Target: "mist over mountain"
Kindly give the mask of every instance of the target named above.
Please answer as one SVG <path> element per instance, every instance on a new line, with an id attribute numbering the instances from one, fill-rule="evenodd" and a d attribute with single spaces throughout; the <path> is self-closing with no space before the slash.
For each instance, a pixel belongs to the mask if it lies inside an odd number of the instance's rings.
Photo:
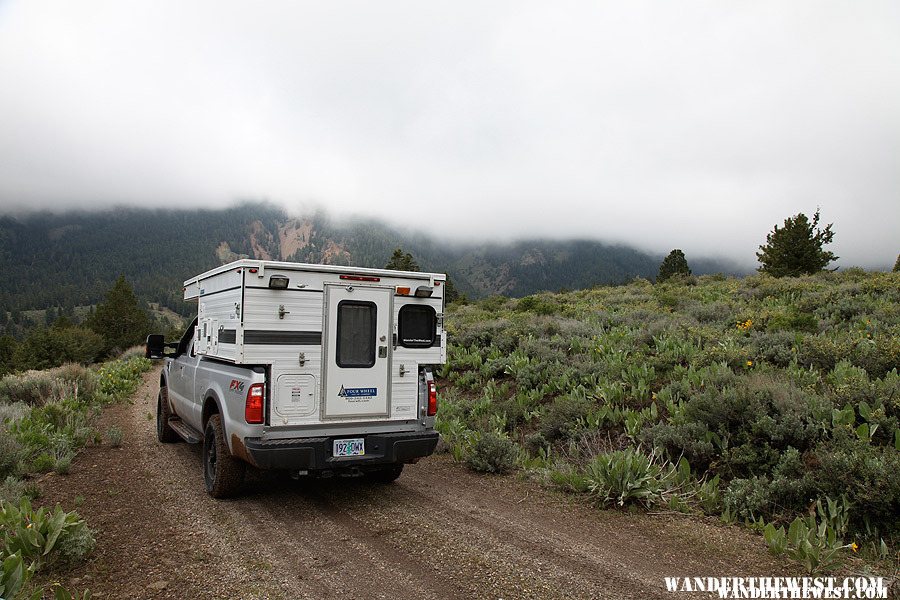
<path id="1" fill-rule="evenodd" d="M 450 243 L 431 235 L 406 231 L 378 221 L 364 219 L 334 220 L 322 211 L 300 217 L 291 217 L 282 209 L 268 204 L 250 203 L 219 210 L 147 210 L 127 208 L 98 212 L 37 213 L 0 217 L 0 260 L 4 267 L 4 283 L 0 292 L 0 312 L 76 306 L 96 303 L 119 274 L 124 274 L 140 297 L 187 315 L 192 309 L 181 300 L 182 282 L 195 274 L 241 257 L 383 268 L 395 247 L 412 253 L 422 269 L 449 273 L 460 291 L 474 298 L 497 294 L 520 296 L 544 290 L 574 289 L 625 282 L 636 276 L 654 278 L 662 257 L 621 245 L 609 245 L 598 241 L 529 239 L 506 243 Z M 687 254 L 694 273 L 740 272 L 735 266 L 721 261 L 700 259 Z"/>

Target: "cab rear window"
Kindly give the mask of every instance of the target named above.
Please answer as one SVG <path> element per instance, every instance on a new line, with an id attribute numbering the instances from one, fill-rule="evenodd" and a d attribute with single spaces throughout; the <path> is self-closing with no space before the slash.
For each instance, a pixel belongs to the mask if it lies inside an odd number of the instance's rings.
<path id="1" fill-rule="evenodd" d="M 422 305 L 405 305 L 399 309 L 398 337 L 400 346 L 411 348 L 421 348 L 430 347 L 434 344 L 436 336 L 436 313 L 433 307 Z"/>

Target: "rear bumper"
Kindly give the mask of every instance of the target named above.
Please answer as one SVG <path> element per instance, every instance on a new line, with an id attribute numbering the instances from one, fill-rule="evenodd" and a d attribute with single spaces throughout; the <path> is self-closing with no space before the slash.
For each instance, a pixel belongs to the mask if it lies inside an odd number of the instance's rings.
<path id="1" fill-rule="evenodd" d="M 263 469 L 309 470 L 325 470 L 409 462 L 433 453 L 439 437 L 436 431 L 349 436 L 263 440 L 259 438 L 244 438 L 244 446 L 246 456 L 252 464 Z M 366 455 L 350 457 L 332 457 L 332 442 L 336 439 L 345 439 L 351 437 L 364 437 Z"/>

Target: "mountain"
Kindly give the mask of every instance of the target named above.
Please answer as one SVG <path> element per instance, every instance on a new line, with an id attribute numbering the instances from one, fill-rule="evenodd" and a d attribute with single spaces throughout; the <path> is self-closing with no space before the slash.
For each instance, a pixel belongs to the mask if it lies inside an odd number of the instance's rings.
<path id="1" fill-rule="evenodd" d="M 475 298 L 495 294 L 521 296 L 543 290 L 573 289 L 625 282 L 636 276 L 653 278 L 662 258 L 631 248 L 587 240 L 555 241 L 536 239 L 509 243 L 450 244 L 419 234 L 411 234 L 377 221 L 360 219 L 337 223 L 321 212 L 296 219 L 273 205 L 254 203 L 216 210 L 161 210 L 121 209 L 99 212 L 33 213 L 16 217 L 0 217 L 0 264 L 3 268 L 3 284 L 0 288 L 0 315 L 57 306 L 65 311 L 97 302 L 119 274 L 124 274 L 141 298 L 186 315 L 193 309 L 181 300 L 182 282 L 192 275 L 241 257 L 373 267 L 384 267 L 396 246 L 412 253 L 422 269 L 449 273 L 460 291 Z M 726 263 L 690 261 L 696 273 L 736 270 Z"/>

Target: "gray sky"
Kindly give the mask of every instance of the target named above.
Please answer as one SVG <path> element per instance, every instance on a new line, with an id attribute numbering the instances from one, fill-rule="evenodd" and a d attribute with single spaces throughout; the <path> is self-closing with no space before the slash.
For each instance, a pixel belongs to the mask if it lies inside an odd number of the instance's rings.
<path id="1" fill-rule="evenodd" d="M 842 265 L 892 265 L 900 246 L 900 5 L 897 1 L 725 2 L 469 2 L 127 1 L 0 0 L 0 211 L 36 208 L 107 207 L 120 204 L 150 207 L 221 206 L 239 199 L 268 199 L 298 212 L 318 204 L 338 215 L 366 214 L 453 238 L 584 237 L 627 242 L 661 252 L 680 246 L 690 255 L 723 255 L 750 264 L 771 226 L 800 211 L 811 215 L 820 204 L 824 222 L 835 222 L 835 250 Z"/>

